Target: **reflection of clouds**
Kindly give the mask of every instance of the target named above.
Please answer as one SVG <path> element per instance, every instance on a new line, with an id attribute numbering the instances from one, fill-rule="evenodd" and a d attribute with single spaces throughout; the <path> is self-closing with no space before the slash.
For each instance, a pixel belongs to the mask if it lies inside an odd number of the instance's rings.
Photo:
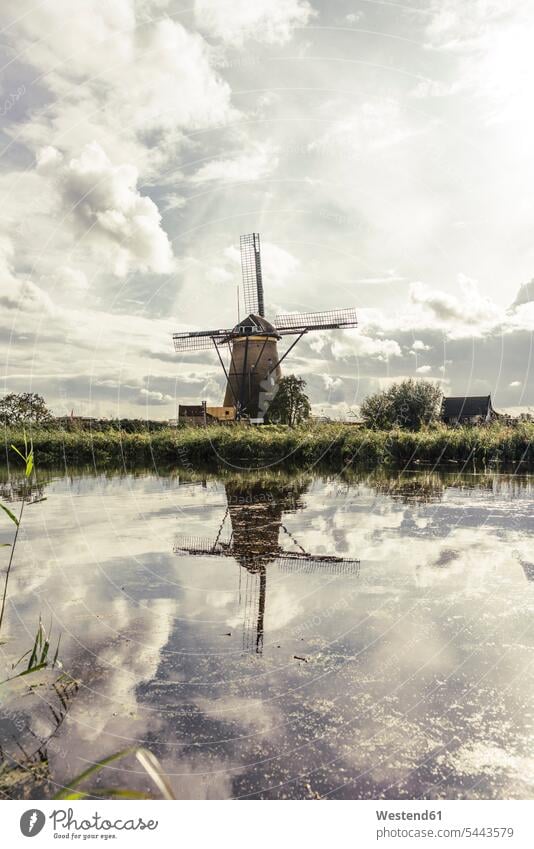
<path id="1" fill-rule="evenodd" d="M 269 594 L 268 605 L 266 615 L 266 628 L 269 633 L 277 631 L 286 627 L 304 612 L 304 607 L 300 599 L 306 583 L 305 578 L 300 586 L 294 587 L 295 582 L 291 585 L 280 585 L 279 583 L 269 587 Z"/>
<path id="2" fill-rule="evenodd" d="M 276 726 L 280 721 L 280 713 L 276 706 L 264 704 L 256 700 L 235 696 L 229 696 L 216 700 L 201 698 L 196 698 L 196 706 L 202 711 L 206 718 L 215 721 L 221 721 L 230 726 L 236 726 L 234 733 L 240 734 L 253 732 L 257 735 L 263 735 L 269 733 L 271 741 L 277 732 Z"/>
<path id="3" fill-rule="evenodd" d="M 86 763 L 141 739 L 162 759 L 180 798 L 222 798 L 239 793 L 284 794 L 279 783 L 293 782 L 288 795 L 306 795 L 305 784 L 295 776 L 304 773 L 318 793 L 341 787 L 334 795 L 420 795 L 435 784 L 460 794 L 461 775 L 470 787 L 480 778 L 482 791 L 493 796 L 514 784 L 514 771 L 494 773 L 457 753 L 469 743 L 506 749 L 502 729 L 514 719 L 513 743 L 520 759 L 527 733 L 529 698 L 522 685 L 532 648 L 528 630 L 534 606 L 520 561 L 530 560 L 529 491 L 447 488 L 439 501 L 403 501 L 362 480 L 354 488 L 316 480 L 303 496 L 304 510 L 282 513 L 289 536 L 281 532 L 279 542 L 293 551 L 292 537 L 308 551 L 326 551 L 363 560 L 359 577 L 335 574 L 325 569 L 286 571 L 272 563 L 266 565 L 267 584 L 263 657 L 243 653 L 244 569 L 231 557 L 176 557 L 171 552 L 176 533 L 214 539 L 227 501 L 223 485 L 211 482 L 206 488 L 159 486 L 155 478 L 99 479 L 50 486 L 47 501 L 32 509 L 12 586 L 17 613 L 30 632 L 40 611 L 52 611 L 56 628 L 63 630 L 62 655 L 66 668 L 81 678 L 81 687 L 49 756 L 56 778 L 77 773 Z M 133 785 L 142 780 L 125 767 L 105 775 L 106 782 Z M 12 631 L 22 632 L 15 615 L 9 615 Z"/>
<path id="4" fill-rule="evenodd" d="M 138 685 L 154 678 L 161 660 L 161 650 L 167 642 L 172 624 L 171 614 L 175 604 L 170 600 L 161 599 L 149 603 L 142 615 L 132 609 L 128 618 L 122 613 L 122 635 L 112 640 L 105 633 L 93 638 L 90 645 L 92 660 L 88 665 L 82 657 L 79 675 L 82 684 L 79 696 L 73 701 L 65 728 L 56 740 L 59 750 L 66 749 L 82 760 L 93 761 L 155 733 L 163 727 L 157 714 L 144 711 L 136 692 Z"/>
<path id="5" fill-rule="evenodd" d="M 353 774 L 363 777 L 375 787 L 401 786 L 422 759 L 428 756 L 436 744 L 435 739 L 415 722 L 410 722 L 400 717 L 382 715 L 378 730 L 370 733 L 371 729 L 366 732 L 359 729 L 349 735 L 346 742 L 347 757 L 345 763 L 351 767 Z"/>
<path id="6" fill-rule="evenodd" d="M 516 798 L 524 795 L 531 798 L 534 787 L 534 758 L 514 753 L 501 746 L 480 742 L 466 744 L 451 754 L 444 754 L 442 759 L 447 768 L 474 781 L 480 780 L 481 775 L 488 781 L 501 781 L 504 785 L 503 797 Z"/>

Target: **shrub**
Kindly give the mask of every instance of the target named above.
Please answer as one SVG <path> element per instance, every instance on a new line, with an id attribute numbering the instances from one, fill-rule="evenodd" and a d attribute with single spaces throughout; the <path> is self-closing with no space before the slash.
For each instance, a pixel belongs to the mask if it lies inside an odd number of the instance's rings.
<path id="1" fill-rule="evenodd" d="M 361 416 L 366 426 L 372 429 L 381 430 L 396 428 L 406 429 L 415 431 L 438 420 L 443 396 L 440 387 L 428 381 L 408 379 L 392 385 L 388 389 L 370 396 L 365 399 L 361 407 Z"/>

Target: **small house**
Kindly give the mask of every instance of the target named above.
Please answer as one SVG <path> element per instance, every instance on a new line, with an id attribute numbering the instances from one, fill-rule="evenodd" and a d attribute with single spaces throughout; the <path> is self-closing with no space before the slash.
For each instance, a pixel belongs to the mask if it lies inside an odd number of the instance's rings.
<path id="1" fill-rule="evenodd" d="M 445 397 L 442 404 L 441 417 L 442 421 L 449 425 L 460 425 L 464 424 L 473 425 L 486 424 L 500 417 L 492 406 L 491 395 L 486 396 L 471 396 Z"/>
<path id="2" fill-rule="evenodd" d="M 234 406 L 207 406 L 205 402 L 199 405 L 178 405 L 178 423 L 183 423 L 202 426 L 208 424 L 234 422 L 236 418 L 236 412 Z"/>

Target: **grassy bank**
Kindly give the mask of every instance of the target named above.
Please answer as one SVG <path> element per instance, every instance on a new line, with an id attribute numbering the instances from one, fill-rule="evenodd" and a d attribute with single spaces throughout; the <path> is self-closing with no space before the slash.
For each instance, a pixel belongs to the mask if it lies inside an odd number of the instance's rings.
<path id="1" fill-rule="evenodd" d="M 416 462 L 436 464 L 463 463 L 480 465 L 521 463 L 523 468 L 534 468 L 534 424 L 526 423 L 513 427 L 497 425 L 486 428 L 429 429 L 414 433 L 398 430 L 389 432 L 371 431 L 331 422 L 292 429 L 282 426 L 246 427 L 169 428 L 151 432 L 128 433 L 120 430 L 98 431 L 65 431 L 58 429 L 38 429 L 31 432 L 37 465 L 60 466 L 78 464 L 112 465 L 163 464 L 192 469 L 197 464 L 251 466 L 280 463 L 299 466 L 320 463 L 337 468 L 346 463 L 385 463 L 403 465 Z M 23 444 L 23 432 L 6 430 L 4 434 L 6 448 L 12 443 L 21 448 Z"/>

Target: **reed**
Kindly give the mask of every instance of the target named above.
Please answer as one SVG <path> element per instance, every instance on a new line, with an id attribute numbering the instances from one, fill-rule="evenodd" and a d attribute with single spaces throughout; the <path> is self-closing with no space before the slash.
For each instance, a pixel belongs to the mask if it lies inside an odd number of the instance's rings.
<path id="1" fill-rule="evenodd" d="M 495 464 L 520 465 L 525 469 L 534 467 L 534 423 L 519 423 L 513 426 L 497 424 L 486 427 L 431 427 L 415 432 L 402 430 L 373 431 L 340 423 L 319 423 L 293 428 L 271 425 L 256 428 L 247 426 L 223 427 L 214 425 L 203 428 L 183 427 L 131 433 L 121 430 L 97 431 L 68 431 L 57 429 L 38 429 L 31 432 L 35 460 L 42 466 L 67 467 L 86 463 L 100 467 L 167 464 L 180 468 L 192 468 L 201 463 L 217 466 L 255 466 L 271 463 L 293 466 L 320 464 L 337 468 L 348 463 L 358 463 L 408 465 L 413 463 L 448 464 L 454 463 L 481 466 Z M 23 433 L 16 431 L 6 432 L 6 445 L 14 444 L 23 451 Z"/>

